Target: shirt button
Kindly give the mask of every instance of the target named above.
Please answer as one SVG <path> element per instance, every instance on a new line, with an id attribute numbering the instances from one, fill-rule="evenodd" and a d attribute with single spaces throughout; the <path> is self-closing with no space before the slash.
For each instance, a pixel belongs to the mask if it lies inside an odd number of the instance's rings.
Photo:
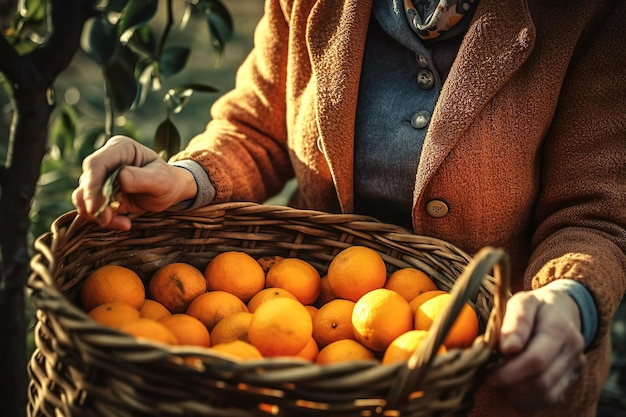
<path id="1" fill-rule="evenodd" d="M 316 143 L 318 150 L 323 153 L 325 152 L 324 147 L 323 141 L 321 136 L 319 136 Z"/>
<path id="2" fill-rule="evenodd" d="M 430 113 L 427 111 L 419 111 L 412 116 L 411 121 L 411 125 L 416 129 L 421 129 L 425 128 L 428 124 L 430 120 Z"/>
<path id="3" fill-rule="evenodd" d="M 425 90 L 427 90 L 433 87 L 435 80 L 434 75 L 431 70 L 424 69 L 420 71 L 419 72 L 417 76 L 417 80 L 419 87 Z"/>
<path id="4" fill-rule="evenodd" d="M 444 201 L 435 199 L 430 201 L 426 205 L 426 210 L 429 215 L 435 218 L 440 218 L 446 216 L 449 211 L 449 207 Z"/>
<path id="5" fill-rule="evenodd" d="M 420 54 L 416 54 L 416 57 L 418 65 L 421 68 L 425 68 L 428 66 L 428 62 L 425 56 L 424 56 Z"/>

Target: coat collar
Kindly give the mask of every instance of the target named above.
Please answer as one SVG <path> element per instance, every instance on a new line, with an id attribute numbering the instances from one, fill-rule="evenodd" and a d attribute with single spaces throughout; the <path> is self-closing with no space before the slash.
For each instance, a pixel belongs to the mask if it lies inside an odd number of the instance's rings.
<path id="1" fill-rule="evenodd" d="M 534 26 L 525 0 L 506 1 L 498 0 L 481 0 L 438 101 L 423 149 L 416 180 L 415 194 L 417 198 L 447 155 L 483 107 L 518 69 L 529 56 L 535 41 Z M 352 1 L 330 0 L 318 0 L 312 9 L 307 28 L 307 43 L 311 56 L 313 75 L 316 81 L 317 95 L 316 117 L 321 141 L 330 167 L 342 210 L 349 213 L 353 208 L 353 181 L 354 125 L 361 64 L 373 0 Z"/>

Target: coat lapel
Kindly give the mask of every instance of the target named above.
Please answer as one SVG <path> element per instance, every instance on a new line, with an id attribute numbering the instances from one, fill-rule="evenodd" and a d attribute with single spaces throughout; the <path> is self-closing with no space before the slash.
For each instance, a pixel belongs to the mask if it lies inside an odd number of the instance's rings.
<path id="1" fill-rule="evenodd" d="M 353 210 L 353 177 L 354 127 L 360 72 L 366 35 L 372 6 L 372 0 L 354 1 L 332 0 L 319 0 L 312 9 L 307 30 L 307 41 L 311 56 L 313 73 L 316 80 L 317 96 L 316 114 L 321 143 L 327 160 L 330 166 L 342 211 L 349 212 Z"/>
<path id="2" fill-rule="evenodd" d="M 447 155 L 484 106 L 524 63 L 532 51 L 535 39 L 535 29 L 525 0 L 508 1 L 496 0 L 481 0 L 443 89 L 434 112 L 430 127 L 424 144 L 416 178 L 414 201 L 418 200 L 419 196 Z"/>

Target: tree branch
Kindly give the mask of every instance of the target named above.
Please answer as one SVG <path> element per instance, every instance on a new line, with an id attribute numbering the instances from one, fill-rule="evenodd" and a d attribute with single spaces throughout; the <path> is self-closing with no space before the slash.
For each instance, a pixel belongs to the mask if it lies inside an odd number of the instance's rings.
<path id="1" fill-rule="evenodd" d="M 18 55 L 8 42 L 6 40 L 4 36 L 0 36 L 0 71 L 4 74 L 6 78 L 12 82 L 16 80 L 20 72 L 19 57 Z"/>

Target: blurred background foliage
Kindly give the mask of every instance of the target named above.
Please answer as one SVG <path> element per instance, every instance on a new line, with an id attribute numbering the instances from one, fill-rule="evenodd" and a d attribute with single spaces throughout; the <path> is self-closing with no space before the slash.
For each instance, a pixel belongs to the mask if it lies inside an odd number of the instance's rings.
<path id="1" fill-rule="evenodd" d="M 160 151 L 165 158 L 184 146 L 191 137 L 203 130 L 210 117 L 209 111 L 212 104 L 219 96 L 234 86 L 236 70 L 252 47 L 254 28 L 263 11 L 263 0 L 196 0 L 174 1 L 142 0 L 138 1 L 112 0 L 107 2 L 113 17 L 130 3 L 133 10 L 126 10 L 125 20 L 116 27 L 102 17 L 91 20 L 85 28 L 80 51 L 71 64 L 56 81 L 54 87 L 55 110 L 51 119 L 49 135 L 49 152 L 42 164 L 38 189 L 32 204 L 29 242 L 48 230 L 56 217 L 74 208 L 69 197 L 78 182 L 83 158 L 100 147 L 111 134 L 125 134 Z M 612 330 L 613 342 L 613 366 L 598 411 L 600 417 L 626 417 L 626 307 L 623 303 L 616 316 Z M 0 158 L 6 159 L 11 111 L 7 85 L 0 92 Z M 37 25 L 42 23 L 46 14 L 46 0 L 25 0 L 22 24 Z M 128 32 L 126 48 L 109 41 L 106 34 L 120 28 Z M 37 31 L 22 27 L 31 42 L 37 43 Z M 33 306 L 27 303 L 27 319 L 34 317 Z M 283 204 L 287 200 L 279 195 L 272 203 Z M 30 42 L 23 42 L 18 48 L 27 52 Z M 32 338 L 29 342 L 29 350 L 33 349 Z M 112 100 L 105 100 L 109 91 Z"/>

